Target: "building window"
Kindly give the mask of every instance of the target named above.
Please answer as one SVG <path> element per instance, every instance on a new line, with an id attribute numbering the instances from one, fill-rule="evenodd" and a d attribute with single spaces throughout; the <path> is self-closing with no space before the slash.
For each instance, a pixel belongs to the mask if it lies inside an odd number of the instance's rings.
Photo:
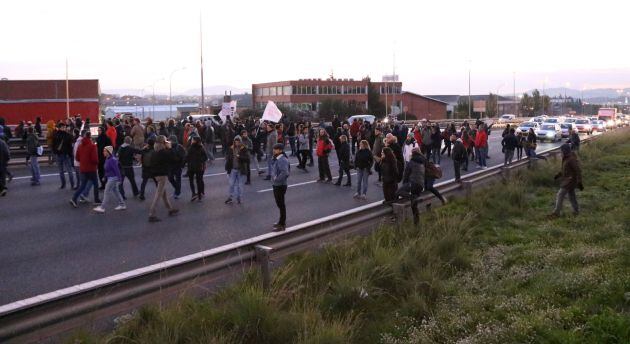
<path id="1" fill-rule="evenodd" d="M 262 96 L 262 88 L 256 88 L 255 91 L 255 95 L 258 96 Z"/>
<path id="2" fill-rule="evenodd" d="M 270 96 L 276 96 L 276 89 L 275 87 L 271 87 L 270 90 Z"/>
<path id="3" fill-rule="evenodd" d="M 269 96 L 269 88 L 263 88 L 262 91 L 262 95 L 265 96 Z"/>
<path id="4" fill-rule="evenodd" d="M 286 95 L 291 95 L 292 93 L 292 87 L 290 86 L 284 86 L 283 89 L 283 94 Z"/>

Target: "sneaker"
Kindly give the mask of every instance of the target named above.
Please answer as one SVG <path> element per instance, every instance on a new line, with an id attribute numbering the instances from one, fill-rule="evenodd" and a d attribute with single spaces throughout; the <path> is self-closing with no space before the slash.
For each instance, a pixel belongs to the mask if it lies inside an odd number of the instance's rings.
<path id="1" fill-rule="evenodd" d="M 2 197 L 6 196 L 7 192 L 6 188 L 5 190 L 4 188 L 1 192 L 0 190 L 0 197 Z"/>
<path id="2" fill-rule="evenodd" d="M 483 167 L 480 168 L 484 170 L 488 168 L 487 166 L 483 166 Z"/>
<path id="3" fill-rule="evenodd" d="M 180 195 L 174 194 L 173 197 L 175 199 L 179 199 L 180 197 Z"/>
<path id="4" fill-rule="evenodd" d="M 98 206 L 94 208 L 93 209 L 94 212 L 102 214 L 105 213 L 105 209 L 100 206 Z"/>
<path id="5" fill-rule="evenodd" d="M 179 213 L 179 209 L 171 209 L 170 211 L 169 209 L 168 215 L 170 216 L 174 216 L 178 214 Z"/>
<path id="6" fill-rule="evenodd" d="M 190 201 L 193 202 L 197 200 L 198 199 L 198 195 L 194 194 L 193 194 Z"/>
<path id="7" fill-rule="evenodd" d="M 271 180 L 271 176 L 268 176 L 263 179 L 268 181 L 269 180 Z"/>
<path id="8" fill-rule="evenodd" d="M 258 171 L 258 175 L 261 175 L 265 173 L 264 171 Z"/>
<path id="9" fill-rule="evenodd" d="M 125 205 L 120 205 L 118 206 L 113 210 L 119 211 L 128 209 L 127 208 Z"/>
<path id="10" fill-rule="evenodd" d="M 366 200 L 367 198 L 368 197 L 364 194 L 360 196 L 361 201 L 362 200 Z"/>
<path id="11" fill-rule="evenodd" d="M 341 181 L 334 183 L 334 185 L 339 186 L 341 186 Z"/>
<path id="12" fill-rule="evenodd" d="M 324 182 L 329 184 L 330 183 L 332 183 L 332 179 L 329 179 Z"/>
<path id="13" fill-rule="evenodd" d="M 355 193 L 353 196 L 353 198 L 357 199 L 358 197 L 359 199 L 360 195 L 359 193 Z"/>
<path id="14" fill-rule="evenodd" d="M 323 183 L 325 181 L 323 179 L 319 179 L 315 182 L 319 183 Z"/>
<path id="15" fill-rule="evenodd" d="M 72 199 L 68 202 L 75 208 L 78 208 L 78 206 L 74 199 Z"/>
<path id="16" fill-rule="evenodd" d="M 348 183 L 347 183 L 342 186 L 346 187 L 352 187 L 352 184 Z"/>
<path id="17" fill-rule="evenodd" d="M 141 195 L 138 196 L 139 200 L 144 201 L 145 200 L 145 196 L 141 194 Z"/>
<path id="18" fill-rule="evenodd" d="M 232 204 L 233 202 L 232 198 L 229 198 L 223 203 L 228 204 Z"/>
<path id="19" fill-rule="evenodd" d="M 237 198 L 237 204 L 241 205 L 239 204 L 241 204 L 241 199 L 239 198 Z"/>
<path id="20" fill-rule="evenodd" d="M 102 201 L 98 199 L 96 200 L 95 200 L 93 204 L 96 206 L 101 205 L 102 203 Z"/>
<path id="21" fill-rule="evenodd" d="M 152 223 L 159 222 L 162 220 L 155 216 L 150 216 L 148 219 L 149 222 Z"/>
<path id="22" fill-rule="evenodd" d="M 13 175 L 8 175 L 8 179 L 7 182 L 10 183 L 13 179 Z"/>
<path id="23" fill-rule="evenodd" d="M 251 181 L 247 181 L 243 184 L 246 185 L 251 185 Z"/>
<path id="24" fill-rule="evenodd" d="M 202 202 L 203 200 L 204 195 L 199 195 L 197 199 L 198 202 Z"/>
<path id="25" fill-rule="evenodd" d="M 79 198 L 79 203 L 87 203 L 88 201 L 89 200 L 82 195 L 80 195 Z"/>

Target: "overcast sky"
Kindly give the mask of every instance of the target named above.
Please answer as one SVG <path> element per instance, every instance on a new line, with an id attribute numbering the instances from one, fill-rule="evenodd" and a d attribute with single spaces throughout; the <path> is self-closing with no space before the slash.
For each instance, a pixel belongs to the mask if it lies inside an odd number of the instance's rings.
<path id="1" fill-rule="evenodd" d="M 0 9 L 0 76 L 12 79 L 65 78 L 65 57 L 70 61 L 70 78 L 99 78 L 102 90 L 145 88 L 147 94 L 153 81 L 164 78 L 155 85 L 158 92 L 168 92 L 171 71 L 184 66 L 188 68 L 174 74 L 172 84 L 175 93 L 199 87 L 199 16 L 203 14 L 205 85 L 228 85 L 249 89 L 252 83 L 305 78 L 326 78 L 332 69 L 336 77 L 357 79 L 367 75 L 379 81 L 382 75 L 392 73 L 394 50 L 396 54 L 396 69 L 406 90 L 427 94 L 468 93 L 468 67 L 472 70 L 472 93 L 512 92 L 512 78 L 515 71 L 517 92 L 542 86 L 546 78 L 548 87 L 570 86 L 575 89 L 605 87 L 630 87 L 630 24 L 620 15 L 630 13 L 630 1 L 610 0 L 575 2 L 548 0 L 512 1 L 452 0 L 430 1 L 275 1 L 143 1 L 22 1 L 2 1 Z"/>

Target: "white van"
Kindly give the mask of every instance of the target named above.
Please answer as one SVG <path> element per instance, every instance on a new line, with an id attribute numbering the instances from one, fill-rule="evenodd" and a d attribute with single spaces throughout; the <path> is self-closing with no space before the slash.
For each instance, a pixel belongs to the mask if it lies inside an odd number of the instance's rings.
<path id="1" fill-rule="evenodd" d="M 501 116 L 498 121 L 500 123 L 510 123 L 514 121 L 516 117 L 516 115 L 512 114 L 505 114 Z"/>

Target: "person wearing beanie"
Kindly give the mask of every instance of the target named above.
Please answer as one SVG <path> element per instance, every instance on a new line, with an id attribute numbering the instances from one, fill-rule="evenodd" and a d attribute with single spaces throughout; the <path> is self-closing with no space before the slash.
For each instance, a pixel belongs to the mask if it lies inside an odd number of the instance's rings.
<path id="1" fill-rule="evenodd" d="M 109 200 L 113 197 L 118 201 L 118 205 L 115 210 L 126 210 L 126 205 L 122 196 L 119 191 L 120 183 L 122 183 L 122 175 L 119 166 L 118 161 L 114 155 L 114 150 L 113 146 L 106 146 L 103 150 L 103 154 L 106 159 L 104 166 L 104 176 L 106 179 L 106 183 L 103 198 L 103 202 L 93 209 L 96 213 L 105 214 L 105 208 Z"/>
<path id="2" fill-rule="evenodd" d="M 247 174 L 247 171 L 250 157 L 246 147 L 241 143 L 241 137 L 238 135 L 233 138 L 233 143 L 226 152 L 225 169 L 229 178 L 229 194 L 228 198 L 225 202 L 225 204 L 232 204 L 235 199 L 237 203 L 241 205 L 243 188 Z"/>
<path id="3" fill-rule="evenodd" d="M 186 150 L 182 145 L 178 143 L 177 137 L 174 135 L 170 135 L 169 140 L 171 143 L 171 150 L 173 154 L 174 161 L 169 172 L 168 178 L 175 191 L 173 197 L 178 200 L 181 194 L 182 172 L 184 166 L 186 161 Z M 199 138 L 199 136 L 193 136 L 193 138 Z"/>
<path id="4" fill-rule="evenodd" d="M 584 188 L 582 182 L 581 167 L 577 155 L 573 152 L 570 144 L 565 143 L 561 146 L 562 158 L 562 170 L 553 178 L 560 181 L 560 188 L 556 196 L 556 201 L 554 210 L 550 217 L 554 218 L 560 215 L 563 205 L 565 197 L 568 195 L 573 211 L 574 216 L 579 214 L 579 206 L 575 191 L 577 187 L 581 192 Z"/>
<path id="5" fill-rule="evenodd" d="M 285 195 L 288 187 L 287 182 L 290 172 L 290 165 L 287 157 L 284 151 L 284 145 L 280 144 L 275 144 L 273 147 L 273 152 L 274 156 L 272 162 L 272 181 L 274 198 L 280 212 L 280 216 L 278 222 L 273 225 L 274 231 L 281 231 L 285 229 L 286 225 L 286 214 Z"/>

